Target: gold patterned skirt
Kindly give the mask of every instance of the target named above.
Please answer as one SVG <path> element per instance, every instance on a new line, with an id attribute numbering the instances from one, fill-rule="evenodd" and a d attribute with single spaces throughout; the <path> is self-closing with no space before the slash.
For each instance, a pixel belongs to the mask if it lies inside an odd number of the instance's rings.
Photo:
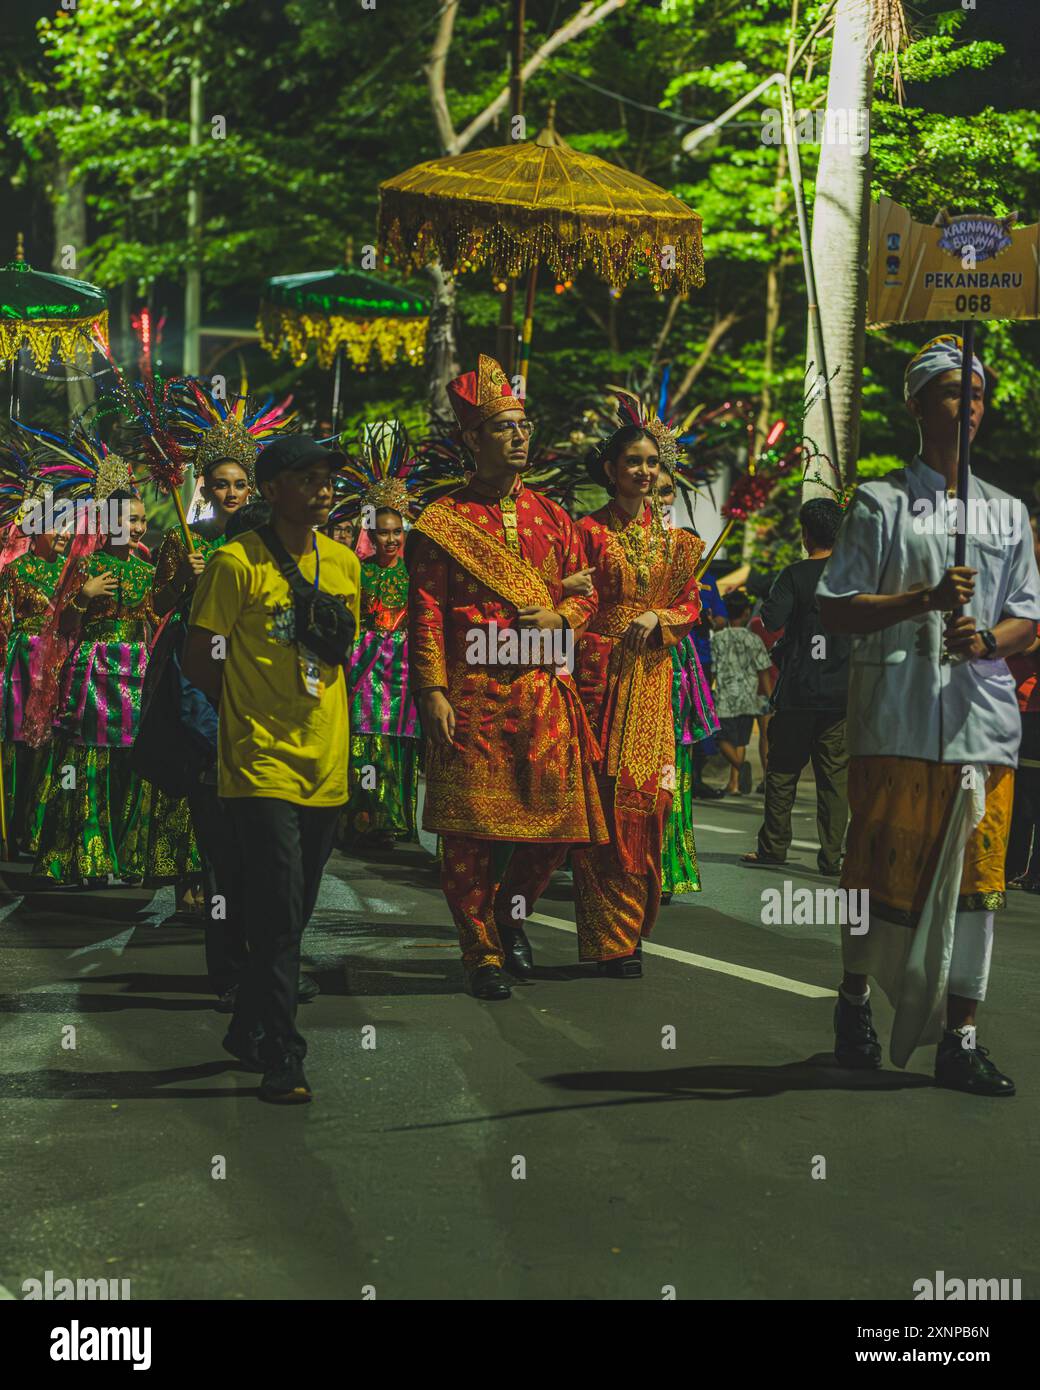
<path id="1" fill-rule="evenodd" d="M 851 818 L 841 884 L 844 889 L 869 889 L 870 917 L 902 926 L 916 927 L 931 884 L 953 798 L 964 793 L 963 779 L 968 770 L 959 765 L 890 756 L 853 757 L 849 763 L 848 796 Z M 985 813 L 965 847 L 958 911 L 994 910 L 1005 906 L 1004 866 L 1013 797 L 1014 770 L 1006 766 L 993 766 L 985 784 Z"/>

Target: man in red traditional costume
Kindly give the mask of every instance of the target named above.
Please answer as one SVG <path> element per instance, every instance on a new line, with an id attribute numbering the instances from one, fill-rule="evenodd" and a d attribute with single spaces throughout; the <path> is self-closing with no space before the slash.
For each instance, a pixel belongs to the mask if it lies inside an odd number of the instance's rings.
<path id="1" fill-rule="evenodd" d="M 621 978 L 641 977 L 641 941 L 653 928 L 661 901 L 663 832 L 676 787 L 671 648 L 682 642 L 701 612 L 696 570 L 704 543 L 689 532 L 665 527 L 656 491 L 660 467 L 674 467 L 677 434 L 635 398 L 619 392 L 619 426 L 589 465 L 590 476 L 612 495 L 608 505 L 579 522 L 600 603 L 579 645 L 578 676 L 582 699 L 603 749 L 596 771 L 611 833 L 609 844 L 585 846 L 574 855 L 576 918 L 581 960 L 598 962 L 601 973 Z"/>
<path id="2" fill-rule="evenodd" d="M 428 505 L 416 523 L 408 555 L 411 680 L 427 742 L 424 828 L 443 836 L 442 885 L 458 930 L 471 992 L 483 1000 L 507 999 L 511 989 L 502 967 L 518 978 L 530 977 L 534 962 L 522 923 L 572 845 L 608 840 L 592 767 L 599 752 L 570 672 L 558 657 L 580 635 L 596 610 L 596 595 L 563 597 L 563 579 L 586 566 L 579 531 L 561 506 L 523 486 L 531 427 L 498 362 L 480 355 L 477 369 L 453 381 L 448 389 L 463 441 L 473 457 L 476 472 L 459 490 Z M 540 646 L 540 659 L 522 659 Z"/>

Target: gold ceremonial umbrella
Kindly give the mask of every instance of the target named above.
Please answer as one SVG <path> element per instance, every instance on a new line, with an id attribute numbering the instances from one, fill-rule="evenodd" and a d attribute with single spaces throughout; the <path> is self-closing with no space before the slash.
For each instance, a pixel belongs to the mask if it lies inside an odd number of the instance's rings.
<path id="1" fill-rule="evenodd" d="M 566 145 L 554 129 L 552 102 L 547 127 L 535 139 L 428 161 L 380 183 L 378 246 L 415 270 L 436 259 L 451 273 L 485 267 L 502 278 L 529 272 L 519 375 L 526 383 L 537 267 L 544 262 L 562 280 L 587 265 L 618 291 L 624 288 L 639 263 L 647 267 L 653 287 L 685 291 L 704 284 L 701 218 L 678 199 L 642 177 Z"/>

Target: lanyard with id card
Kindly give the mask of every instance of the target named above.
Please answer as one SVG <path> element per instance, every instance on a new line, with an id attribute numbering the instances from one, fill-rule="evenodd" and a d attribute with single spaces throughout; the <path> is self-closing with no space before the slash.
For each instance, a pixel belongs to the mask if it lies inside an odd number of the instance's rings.
<path id="1" fill-rule="evenodd" d="M 299 671 L 304 693 L 320 702 L 326 688 L 325 684 L 321 677 L 321 669 L 319 659 L 311 652 L 302 646 L 298 646 L 299 660 Z M 314 537 L 315 573 L 313 584 L 315 589 L 319 589 L 320 571 L 320 557 L 316 537 Z"/>

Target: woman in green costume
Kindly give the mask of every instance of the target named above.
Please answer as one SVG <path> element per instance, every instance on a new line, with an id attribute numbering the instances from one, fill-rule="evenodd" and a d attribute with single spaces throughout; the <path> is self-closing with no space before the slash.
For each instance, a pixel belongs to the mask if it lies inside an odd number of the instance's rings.
<path id="1" fill-rule="evenodd" d="M 127 485 L 109 493 L 102 483 L 94 494 L 120 506 L 122 527 L 106 532 L 102 545 L 83 562 L 83 577 L 61 618 L 65 626 L 79 617 L 79 636 L 64 667 L 60 683 L 52 764 L 40 787 L 41 823 L 34 875 L 63 885 L 103 883 L 110 874 L 125 881 L 139 881 L 145 870 L 141 844 L 143 785 L 131 770 L 130 756 L 140 714 L 141 694 L 152 635 L 158 620 L 152 604 L 153 567 L 135 552 L 148 526 L 143 502 Z M 109 454 L 104 463 L 110 471 L 121 463 Z"/>
<path id="2" fill-rule="evenodd" d="M 227 522 L 249 501 L 252 486 L 246 465 L 230 457 L 202 458 L 197 462 L 201 472 L 201 500 L 211 508 L 211 515 L 190 525 L 193 549 L 189 551 L 180 525 L 168 531 L 160 544 L 155 571 L 153 593 L 154 606 L 160 618 L 170 613 L 169 651 L 180 651 L 196 584 L 211 557 L 224 545 Z M 146 854 L 146 880 L 177 879 L 180 908 L 196 914 L 203 910 L 202 864 L 187 798 L 173 799 L 158 787 L 152 787 Z M 255 445 L 248 443 L 249 455 L 255 455 Z"/>
<path id="3" fill-rule="evenodd" d="M 39 788 L 50 762 L 51 746 L 49 737 L 39 748 L 27 743 L 23 727 L 26 707 L 38 661 L 38 647 L 63 570 L 69 541 L 69 532 L 51 531 L 43 533 L 27 519 L 30 508 L 44 507 L 45 495 L 30 478 L 28 462 L 17 449 L 5 447 L 0 452 L 0 524 L 4 530 L 0 542 L 0 646 L 3 650 L 3 688 L 0 709 L 5 808 L 10 849 L 35 853 L 40 824 Z"/>
<path id="4" fill-rule="evenodd" d="M 409 688 L 407 619 L 408 575 L 404 560 L 404 518 L 419 508 L 427 479 L 419 477 L 404 429 L 396 422 L 363 428 L 360 449 L 342 470 L 338 486 L 352 496 L 337 509 L 337 515 L 359 515 L 362 531 L 358 544 L 359 555 L 368 552 L 361 565 L 361 625 L 348 673 L 350 746 L 349 755 L 349 798 L 341 819 L 339 842 L 344 848 L 358 841 L 369 848 L 392 850 L 398 840 L 416 839 L 419 729 L 417 710 Z"/>

